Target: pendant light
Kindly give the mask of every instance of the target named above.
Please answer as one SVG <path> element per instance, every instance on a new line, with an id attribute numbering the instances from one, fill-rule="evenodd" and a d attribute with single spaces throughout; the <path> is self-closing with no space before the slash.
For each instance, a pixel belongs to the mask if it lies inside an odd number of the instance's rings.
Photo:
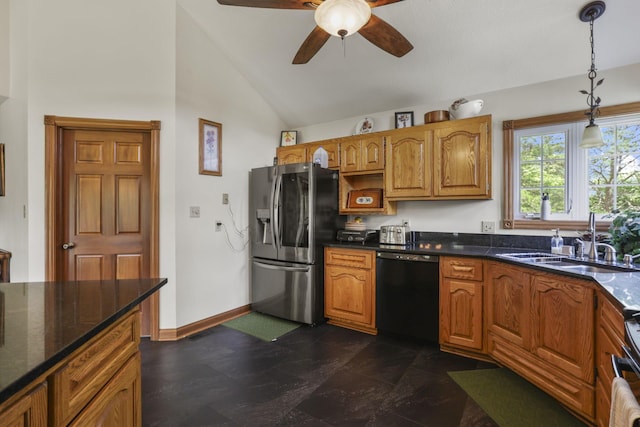
<path id="1" fill-rule="evenodd" d="M 585 128 L 580 146 L 580 148 L 596 148 L 604 145 L 602 134 L 599 127 L 595 122 L 595 118 L 598 116 L 601 99 L 595 96 L 594 92 L 597 87 L 601 85 L 604 79 L 596 81 L 597 75 L 595 62 L 593 27 L 594 21 L 604 13 L 606 6 L 604 1 L 594 1 L 584 6 L 580 12 L 579 17 L 582 22 L 590 22 L 591 66 L 587 76 L 590 81 L 590 91 L 581 90 L 580 93 L 587 95 L 587 103 L 590 109 L 585 113 L 589 118 L 589 123 Z"/>
<path id="2" fill-rule="evenodd" d="M 371 7 L 367 4 L 365 0 L 326 0 L 319 5 L 315 12 L 314 18 L 318 26 L 330 34 L 342 38 L 354 34 L 368 22 L 371 16 Z"/>

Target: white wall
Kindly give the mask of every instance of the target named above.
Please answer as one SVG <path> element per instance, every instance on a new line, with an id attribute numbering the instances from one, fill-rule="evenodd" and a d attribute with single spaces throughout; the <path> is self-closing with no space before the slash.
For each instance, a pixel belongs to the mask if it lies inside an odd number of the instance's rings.
<path id="1" fill-rule="evenodd" d="M 552 234 L 549 232 L 499 229 L 502 217 L 502 188 L 503 182 L 502 121 L 586 109 L 586 97 L 578 92 L 589 87 L 586 74 L 581 76 L 489 93 L 464 96 L 468 99 L 483 99 L 484 107 L 481 114 L 492 114 L 493 125 L 492 134 L 492 189 L 493 199 L 486 201 L 424 201 L 398 202 L 396 216 L 373 216 L 363 217 L 371 229 L 383 224 L 395 224 L 408 219 L 413 230 L 430 231 L 480 233 L 481 221 L 495 221 L 497 233 L 512 234 Z M 640 63 L 630 66 L 609 70 L 600 70 L 597 76 L 606 78 L 604 84 L 597 89 L 604 106 L 640 101 Z M 303 142 L 307 142 L 354 134 L 356 123 L 363 117 L 352 117 L 343 120 L 311 126 L 299 129 Z M 415 125 L 424 124 L 424 114 L 430 111 L 447 109 L 454 99 L 424 105 L 410 106 L 395 111 L 414 111 Z M 375 132 L 394 128 L 394 110 L 369 114 L 375 125 Z M 565 234 L 572 235 L 571 231 L 565 230 Z"/>
<path id="2" fill-rule="evenodd" d="M 28 279 L 28 253 L 27 190 L 27 148 L 26 65 L 27 61 L 26 48 L 27 32 L 26 34 L 27 4 L 18 0 L 12 0 L 10 10 L 8 1 L 3 1 L 1 14 L 7 11 L 7 17 L 12 23 L 7 34 L 10 41 L 10 56 L 6 58 L 9 69 L 8 81 L 10 81 L 9 90 L 5 93 L 11 96 L 0 105 L 0 142 L 5 144 L 5 182 L 6 196 L 0 198 L 0 248 L 12 251 L 11 268 L 11 281 L 23 281 Z"/>
<path id="3" fill-rule="evenodd" d="M 177 326 L 185 325 L 249 303 L 247 238 L 236 234 L 231 215 L 232 211 L 238 229 L 244 230 L 248 223 L 248 172 L 252 167 L 265 166 L 272 162 L 279 139 L 280 130 L 286 128 L 265 101 L 252 89 L 250 85 L 225 59 L 222 53 L 186 11 L 178 6 L 177 19 L 177 64 L 176 171 L 176 208 Z M 198 174 L 198 117 L 222 124 L 222 177 Z M 200 218 L 189 218 L 190 206 L 200 206 Z M 225 232 L 215 232 L 215 220 L 222 220 Z M 222 193 L 228 193 L 230 201 L 228 206 L 222 204 Z"/>
<path id="4" fill-rule="evenodd" d="M 9 96 L 10 74 L 10 32 L 11 28 L 10 23 L 10 0 L 0 0 L 0 104 Z"/>

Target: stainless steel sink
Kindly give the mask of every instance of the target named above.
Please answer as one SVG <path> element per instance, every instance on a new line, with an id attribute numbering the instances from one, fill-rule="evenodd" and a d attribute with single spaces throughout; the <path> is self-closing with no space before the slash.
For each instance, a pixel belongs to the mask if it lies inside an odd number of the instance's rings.
<path id="1" fill-rule="evenodd" d="M 616 267 L 597 266 L 584 264 L 580 264 L 569 262 L 554 262 L 549 264 L 549 266 L 558 268 L 564 270 L 581 274 L 584 273 L 613 273 L 625 271 Z"/>
<path id="2" fill-rule="evenodd" d="M 523 262 L 542 263 L 561 261 L 565 257 L 561 255 L 541 252 L 529 252 L 525 253 L 514 253 L 500 254 L 499 256 Z"/>
<path id="3" fill-rule="evenodd" d="M 530 252 L 526 253 L 514 253 L 500 254 L 499 256 L 510 259 L 519 261 L 525 263 L 541 264 L 561 270 L 580 274 L 595 273 L 638 272 L 640 270 L 633 268 L 627 268 L 617 265 L 604 265 L 600 264 L 596 265 L 592 264 L 587 261 L 575 260 L 570 261 L 568 257 L 562 255 L 540 252 Z"/>

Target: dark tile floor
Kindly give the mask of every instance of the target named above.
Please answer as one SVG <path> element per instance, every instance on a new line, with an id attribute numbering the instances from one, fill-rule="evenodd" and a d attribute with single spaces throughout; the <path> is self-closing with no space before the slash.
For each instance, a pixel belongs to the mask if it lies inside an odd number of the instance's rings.
<path id="1" fill-rule="evenodd" d="M 432 344 L 419 343 L 387 336 L 373 336 L 324 324 L 316 327 L 302 326 L 273 342 L 266 342 L 223 326 L 218 326 L 195 336 L 176 342 L 141 342 L 143 426 L 433 426 L 497 426 L 448 375 L 448 371 L 486 368 L 492 365 L 441 352 Z"/>

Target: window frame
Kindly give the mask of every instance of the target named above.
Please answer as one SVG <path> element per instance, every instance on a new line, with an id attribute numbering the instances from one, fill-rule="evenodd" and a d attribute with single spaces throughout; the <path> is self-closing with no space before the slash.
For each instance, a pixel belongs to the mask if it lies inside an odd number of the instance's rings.
<path id="1" fill-rule="evenodd" d="M 515 218 L 516 207 L 514 201 L 513 193 L 516 182 L 514 178 L 516 173 L 513 160 L 515 146 L 514 135 L 516 130 L 538 127 L 563 124 L 585 120 L 585 114 L 584 110 L 528 118 L 503 121 L 503 206 L 503 212 L 502 229 L 530 229 L 547 230 L 554 228 L 574 229 L 579 230 L 585 228 L 587 221 L 553 219 L 549 220 Z M 620 115 L 640 113 L 640 102 L 635 102 L 600 108 L 600 117 L 608 117 Z M 607 231 L 611 221 L 596 221 L 596 228 L 600 231 Z"/>

